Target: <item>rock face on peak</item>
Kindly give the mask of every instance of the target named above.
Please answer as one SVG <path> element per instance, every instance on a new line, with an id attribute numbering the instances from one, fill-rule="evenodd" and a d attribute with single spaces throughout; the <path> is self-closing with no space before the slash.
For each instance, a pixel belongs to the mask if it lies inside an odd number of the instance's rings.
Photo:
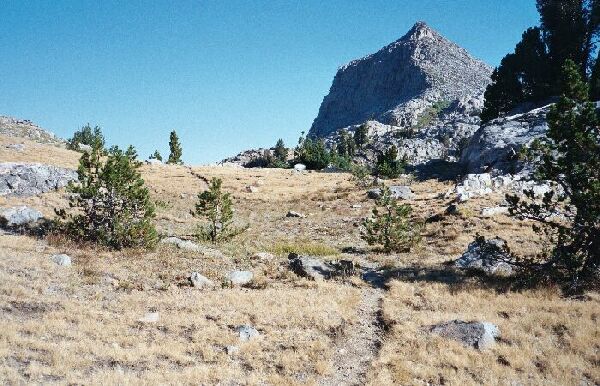
<path id="1" fill-rule="evenodd" d="M 65 141 L 54 134 L 40 127 L 28 120 L 19 119 L 7 116 L 0 116 L 0 135 L 4 135 L 12 137 L 16 137 L 25 138 L 37 142 L 45 144 L 49 144 L 57 146 L 64 147 L 66 143 Z"/>
<path id="2" fill-rule="evenodd" d="M 324 99 L 308 135 L 315 137 L 326 137 L 340 129 L 364 123 L 369 120 L 400 128 L 423 126 L 423 114 L 427 114 L 432 107 L 453 104 L 478 108 L 484 91 L 490 81 L 491 69 L 488 65 L 474 58 L 465 50 L 446 39 L 422 22 L 417 22 L 406 35 L 375 53 L 349 63 L 340 68 L 335 76 L 329 93 Z"/>

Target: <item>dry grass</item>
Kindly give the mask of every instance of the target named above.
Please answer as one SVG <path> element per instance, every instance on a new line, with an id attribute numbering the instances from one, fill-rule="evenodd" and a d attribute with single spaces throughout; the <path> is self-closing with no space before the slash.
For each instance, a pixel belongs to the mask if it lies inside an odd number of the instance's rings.
<path id="1" fill-rule="evenodd" d="M 251 227 L 228 243 L 213 245 L 224 257 L 180 250 L 162 244 L 154 251 L 109 252 L 53 240 L 52 244 L 24 236 L 0 236 L 0 358 L 0 378 L 8 383 L 216 383 L 281 384 L 310 383 L 336 368 L 331 361 L 336 334 L 355 322 L 363 285 L 358 278 L 316 284 L 302 280 L 288 271 L 286 254 L 292 251 L 328 256 L 337 254 L 345 247 L 368 247 L 360 238 L 359 221 L 370 214 L 374 202 L 366 198 L 365 191 L 354 186 L 348 174 L 294 173 L 288 170 L 273 170 L 147 165 L 141 171 L 157 204 L 157 227 L 162 235 L 191 236 L 199 221 L 192 214 L 198 193 L 207 187 L 206 181 L 214 177 L 222 178 L 225 189 L 233 194 L 238 224 Z M 387 255 L 369 252 L 359 258 L 383 265 L 391 272 L 423 272 L 404 281 L 396 280 L 384 294 L 383 317 L 390 329 L 367 377 L 372 384 L 510 384 L 546 384 L 599 383 L 598 294 L 590 294 L 591 300 L 571 302 L 552 290 L 500 293 L 475 280 L 449 280 L 445 263 L 459 256 L 478 232 L 486 237 L 503 236 L 515 252 L 527 255 L 546 247 L 528 224 L 503 215 L 487 218 L 480 215 L 482 208 L 501 204 L 502 195 L 490 195 L 460 204 L 460 215 L 442 215 L 424 229 L 422 247 L 407 253 Z M 486 320 L 499 324 L 503 337 L 494 349 L 482 353 L 425 333 L 421 327 L 454 318 Z M 35 148 L 33 142 L 21 154 L 4 148 L 4 144 L 27 141 L 0 137 L 0 160 L 38 162 L 74 167 L 79 154 L 55 147 Z M 421 218 L 443 214 L 451 199 L 442 197 L 454 185 L 435 181 L 410 182 L 416 197 L 411 203 Z M 255 283 L 248 288 L 237 289 L 221 286 L 209 291 L 194 290 L 186 283 L 189 273 L 196 270 L 218 283 L 232 269 L 249 269 L 256 275 Z M 31 205 L 51 218 L 54 208 L 68 205 L 62 191 L 29 198 L 0 197 L 0 206 Z M 263 333 L 259 340 L 238 344 L 232 327 L 245 323 L 253 325 Z M 66 252 L 74 258 L 73 267 L 57 267 L 47 258 L 55 252 Z M 157 324 L 140 324 L 136 320 L 152 309 L 160 312 L 161 318 Z M 278 256 L 268 262 L 251 258 L 259 251 L 273 251 Z M 235 343 L 241 348 L 238 354 L 227 356 L 224 347 Z M 307 218 L 286 218 L 289 209 L 306 214 Z M 258 186 L 258 192 L 248 193 L 246 186 Z M 342 258 L 355 259 L 353 255 L 339 254 Z"/>
<path id="2" fill-rule="evenodd" d="M 518 384 L 537 385 L 542 384 L 565 385 L 583 384 L 594 385 L 600 382 L 599 354 L 600 344 L 600 297 L 595 293 L 590 301 L 561 299 L 556 291 L 548 290 L 529 291 L 522 293 L 498 293 L 494 290 L 468 287 L 457 291 L 443 283 L 411 283 L 395 281 L 384 301 L 383 316 L 390 329 L 380 355 L 370 376 L 370 383 L 375 385 L 386 384 Z M 500 340 L 492 349 L 481 352 L 430 333 L 425 329 L 430 325 L 454 319 L 489 321 L 499 326 L 502 335 Z"/>

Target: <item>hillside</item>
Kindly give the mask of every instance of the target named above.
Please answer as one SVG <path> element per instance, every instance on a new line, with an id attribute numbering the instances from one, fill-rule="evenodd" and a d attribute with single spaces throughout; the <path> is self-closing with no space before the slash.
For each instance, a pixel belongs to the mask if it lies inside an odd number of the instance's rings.
<path id="1" fill-rule="evenodd" d="M 528 224 L 489 210 L 503 205 L 503 188 L 456 203 L 455 183 L 432 180 L 420 182 L 407 178 L 386 182 L 408 186 L 415 195 L 409 199 L 419 217 L 432 219 L 424 229 L 422 246 L 412 252 L 385 254 L 372 249 L 360 237 L 360 220 L 369 215 L 374 203 L 345 173 L 293 172 L 289 170 L 157 165 L 143 165 L 142 174 L 157 205 L 157 226 L 162 235 L 190 239 L 199 220 L 190 215 L 198 194 L 212 177 L 222 177 L 225 189 L 233 194 L 238 224 L 250 224 L 249 230 L 225 244 L 199 244 L 195 247 L 162 243 L 153 251 L 111 251 L 75 244 L 57 237 L 43 238 L 4 232 L 0 238 L 0 378 L 8 383 L 293 384 L 600 384 L 597 354 L 599 296 L 593 292 L 576 299 L 563 298 L 557 288 L 515 292 L 503 278 L 490 279 L 454 268 L 447 263 L 461 256 L 478 232 L 487 237 L 503 237 L 513 250 L 528 256 L 544 246 Z M 36 162 L 74 169 L 80 153 L 1 135 L 1 162 Z M 501 334 L 492 347 L 482 351 L 429 332 L 430 326 L 455 319 L 492 322 Z M 327 280 L 308 280 L 291 271 L 287 258 L 290 250 L 325 261 L 352 260 L 358 271 Z M 65 191 L 59 190 L 28 197 L 0 196 L 0 208 L 28 205 L 52 219 L 55 209 L 67 206 Z M 255 277 L 242 287 L 226 285 L 225 276 L 233 270 L 250 270 Z M 193 288 L 188 279 L 192 272 L 199 272 L 218 284 L 212 289 Z M 64 252 L 72 258 L 72 266 L 56 265 L 51 256 Z M 241 333 L 238 327 L 249 325 L 260 335 Z M 24 143 L 24 149 L 16 150 L 4 144 Z M 288 211 L 296 211 L 306 217 L 287 217 Z"/>

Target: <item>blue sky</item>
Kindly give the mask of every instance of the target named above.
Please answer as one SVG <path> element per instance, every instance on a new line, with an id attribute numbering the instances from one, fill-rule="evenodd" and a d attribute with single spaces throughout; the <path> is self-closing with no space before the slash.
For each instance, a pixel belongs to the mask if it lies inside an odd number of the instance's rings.
<path id="1" fill-rule="evenodd" d="M 290 144 L 295 144 L 301 131 L 308 130 L 339 66 L 370 53 L 399 38 L 420 19 L 488 64 L 497 65 L 504 54 L 513 49 L 523 30 L 539 22 L 534 0 L 454 0 L 276 1 L 135 1 L 3 0 L 0 15 L 0 114 L 29 119 L 65 138 L 86 123 L 101 126 L 109 143 L 124 146 L 132 143 L 145 158 L 155 149 L 167 155 L 169 131 L 176 129 L 182 139 L 184 160 L 193 164 L 212 162 L 251 147 L 270 146 L 280 137 Z"/>

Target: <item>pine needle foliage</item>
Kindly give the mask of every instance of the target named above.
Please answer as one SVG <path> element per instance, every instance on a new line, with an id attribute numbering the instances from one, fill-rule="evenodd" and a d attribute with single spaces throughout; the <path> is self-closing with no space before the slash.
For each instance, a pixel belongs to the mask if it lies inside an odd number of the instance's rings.
<path id="1" fill-rule="evenodd" d="M 361 238 L 366 241 L 369 245 L 381 245 L 384 252 L 407 252 L 420 243 L 423 226 L 422 222 L 416 221 L 412 218 L 412 207 L 408 204 L 400 204 L 391 195 L 390 189 L 382 185 L 382 195 L 376 200 L 376 205 L 372 212 L 372 217 L 364 220 Z"/>
<path id="2" fill-rule="evenodd" d="M 153 224 L 155 208 L 150 198 L 149 192 L 138 170 L 141 164 L 136 160 L 137 156 L 135 149 L 131 146 L 124 151 L 115 146 L 105 154 L 98 141 L 90 152 L 86 152 L 80 157 L 77 183 L 70 183 L 67 189 L 71 193 L 69 214 L 64 210 L 58 211 L 61 222 L 60 226 L 70 237 L 78 241 L 91 242 L 117 249 L 132 247 L 152 248 L 157 242 L 157 233 Z"/>

